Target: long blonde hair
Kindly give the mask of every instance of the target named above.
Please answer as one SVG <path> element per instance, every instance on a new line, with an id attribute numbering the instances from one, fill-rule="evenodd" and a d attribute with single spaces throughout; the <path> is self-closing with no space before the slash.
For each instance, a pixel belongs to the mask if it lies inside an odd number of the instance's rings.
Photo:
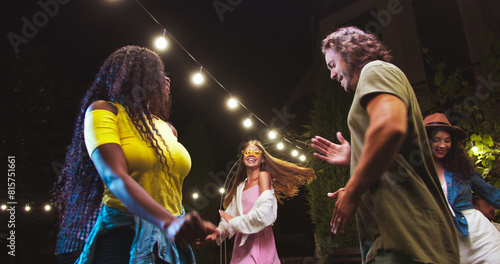
<path id="1" fill-rule="evenodd" d="M 284 199 L 290 199 L 298 194 L 300 186 L 310 183 L 316 176 L 314 170 L 310 168 L 302 167 L 292 163 L 276 158 L 269 154 L 259 140 L 251 140 L 245 144 L 244 149 L 245 149 L 250 145 L 255 145 L 261 150 L 264 160 L 260 167 L 260 171 L 265 171 L 269 173 L 273 181 L 272 185 L 277 199 L 282 204 Z M 233 183 L 230 190 L 224 199 L 223 204 L 224 208 L 227 208 L 235 196 L 236 195 L 237 187 L 247 178 L 247 170 L 242 158 L 240 159 Z"/>

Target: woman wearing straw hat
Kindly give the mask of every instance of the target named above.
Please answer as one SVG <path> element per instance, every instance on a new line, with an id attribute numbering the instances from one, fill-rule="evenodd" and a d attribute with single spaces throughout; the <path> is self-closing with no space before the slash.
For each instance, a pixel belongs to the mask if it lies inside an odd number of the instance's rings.
<path id="1" fill-rule="evenodd" d="M 452 126 L 444 114 L 436 113 L 426 117 L 424 120 L 435 164 L 444 193 L 449 203 L 455 225 L 459 234 L 458 239 L 460 250 L 461 263 L 500 263 L 500 234 L 486 217 L 479 211 L 475 210 L 471 200 L 473 192 L 496 207 L 500 209 L 500 189 L 489 185 L 480 174 L 475 171 L 471 161 L 462 146 L 462 142 L 467 136 L 466 132 L 458 127 Z"/>

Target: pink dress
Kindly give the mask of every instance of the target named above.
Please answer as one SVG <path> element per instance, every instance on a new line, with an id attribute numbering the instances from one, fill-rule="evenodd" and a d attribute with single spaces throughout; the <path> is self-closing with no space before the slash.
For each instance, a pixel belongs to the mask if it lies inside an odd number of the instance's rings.
<path id="1" fill-rule="evenodd" d="M 236 233 L 233 249 L 231 264 L 275 264 L 280 263 L 277 253 L 273 231 L 270 225 L 259 232 L 254 234 L 249 235 L 244 245 L 239 246 L 243 235 L 240 233 Z M 255 202 L 259 198 L 260 193 L 258 185 L 257 185 L 243 191 L 242 196 L 243 213 L 246 214 L 250 212 Z"/>

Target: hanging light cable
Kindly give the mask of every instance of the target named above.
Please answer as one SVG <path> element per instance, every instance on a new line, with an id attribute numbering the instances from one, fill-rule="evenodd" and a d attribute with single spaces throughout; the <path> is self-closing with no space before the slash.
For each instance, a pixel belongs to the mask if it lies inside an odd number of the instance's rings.
<path id="1" fill-rule="evenodd" d="M 153 16 L 139 0 L 135 0 L 138 5 L 163 29 L 163 37 L 162 35 L 163 40 L 156 40 L 159 41 L 161 47 L 161 44 L 165 45 L 165 49 L 168 45 L 168 42 L 165 36 L 168 35 L 168 39 L 172 40 L 175 43 L 195 62 L 200 66 L 200 72 L 194 75 L 193 78 L 196 79 L 192 81 L 198 85 L 203 82 L 204 78 L 201 72 L 203 67 L 201 65 L 194 57 L 177 39 L 173 37 L 159 21 Z M 253 117 L 263 124 L 264 126 L 269 127 L 264 121 L 247 108 L 244 104 L 239 101 L 238 100 L 236 105 L 240 105 L 246 110 L 250 113 L 251 117 Z M 217 83 L 217 85 L 221 88 L 226 92 L 230 94 L 228 90 L 208 71 L 204 68 L 204 73 Z M 252 126 L 252 122 L 251 118 L 250 118 L 245 121 L 246 125 Z M 283 138 L 282 139 L 292 144 L 289 139 Z M 281 141 L 279 147 L 284 148 L 284 146 Z M 231 103 L 234 104 L 234 102 Z"/>

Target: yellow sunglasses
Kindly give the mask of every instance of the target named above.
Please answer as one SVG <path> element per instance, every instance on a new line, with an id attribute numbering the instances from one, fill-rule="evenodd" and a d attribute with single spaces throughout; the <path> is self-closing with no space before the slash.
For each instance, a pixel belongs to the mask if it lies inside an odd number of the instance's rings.
<path id="1" fill-rule="evenodd" d="M 253 156 L 257 157 L 261 156 L 262 152 L 261 150 L 243 150 L 242 152 L 244 156 L 248 156 L 252 154 L 253 154 Z"/>

